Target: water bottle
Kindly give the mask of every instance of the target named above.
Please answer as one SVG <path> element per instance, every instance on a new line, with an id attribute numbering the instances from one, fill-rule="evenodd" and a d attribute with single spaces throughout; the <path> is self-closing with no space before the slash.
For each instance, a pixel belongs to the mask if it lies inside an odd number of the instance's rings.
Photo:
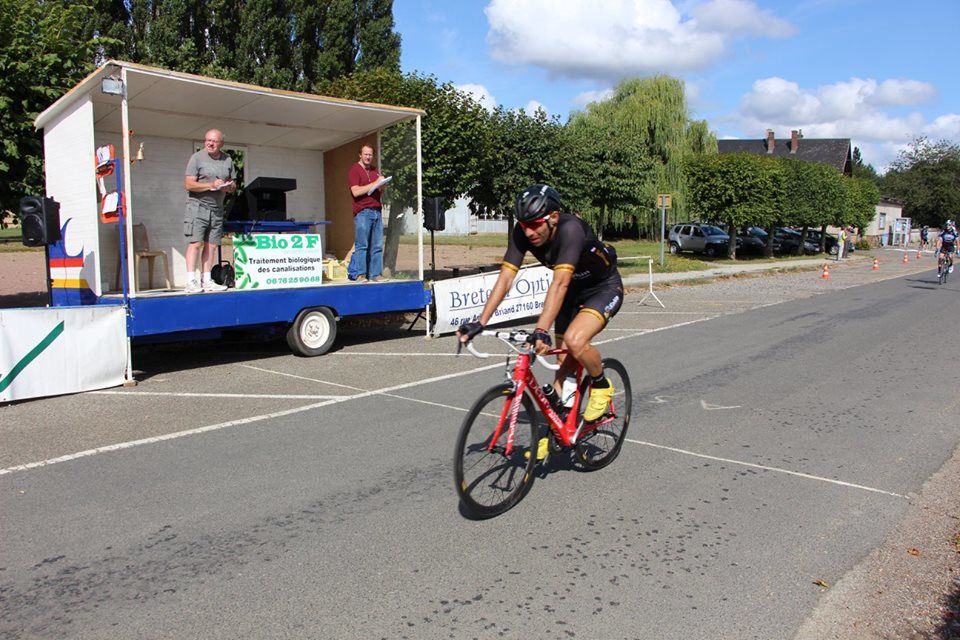
<path id="1" fill-rule="evenodd" d="M 563 402 L 563 406 L 570 409 L 573 405 L 576 388 L 576 377 L 572 375 L 565 378 L 562 387 L 561 395 Z"/>
<path id="2" fill-rule="evenodd" d="M 558 411 L 564 407 L 559 396 L 553 384 L 547 384 L 543 386 L 542 391 L 553 408 Z"/>

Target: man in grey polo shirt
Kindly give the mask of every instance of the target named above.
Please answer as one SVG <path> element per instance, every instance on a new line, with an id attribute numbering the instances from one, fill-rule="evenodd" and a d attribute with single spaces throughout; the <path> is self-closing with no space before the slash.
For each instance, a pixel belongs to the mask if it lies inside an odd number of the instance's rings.
<path id="1" fill-rule="evenodd" d="M 212 129 L 205 134 L 204 149 L 193 154 L 188 161 L 184 183 L 187 195 L 184 223 L 184 233 L 188 243 L 185 256 L 186 260 L 187 280 L 184 292 L 190 294 L 205 291 L 221 291 L 227 288 L 212 281 L 211 273 L 216 257 L 216 252 L 222 236 L 225 195 L 236 191 L 234 166 L 230 156 L 222 152 L 223 134 L 218 130 Z M 197 282 L 196 274 L 198 263 L 202 266 L 202 282 Z"/>

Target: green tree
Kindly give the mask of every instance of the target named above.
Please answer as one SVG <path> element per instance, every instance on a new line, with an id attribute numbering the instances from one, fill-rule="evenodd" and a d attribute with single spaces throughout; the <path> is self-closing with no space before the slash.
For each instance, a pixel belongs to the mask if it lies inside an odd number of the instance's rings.
<path id="1" fill-rule="evenodd" d="M 884 194 L 904 200 L 904 214 L 913 219 L 914 226 L 924 225 L 939 226 L 947 219 L 957 218 L 960 211 L 960 145 L 943 140 L 934 143 L 925 138 L 917 138 L 901 152 L 881 181 Z"/>
<path id="2" fill-rule="evenodd" d="M 519 192 L 531 184 L 546 183 L 557 188 L 564 200 L 566 207 L 570 207 L 568 180 L 572 163 L 564 150 L 568 140 L 557 118 L 548 118 L 544 110 L 537 110 L 532 116 L 520 110 L 509 110 L 499 107 L 484 117 L 483 136 L 476 141 L 472 149 L 478 160 L 478 175 L 467 191 L 472 212 L 482 214 L 496 214 L 506 217 L 512 224 L 515 199 Z"/>
<path id="3" fill-rule="evenodd" d="M 622 135 L 620 129 L 610 122 L 591 118 L 577 118 L 568 125 L 571 151 L 576 159 L 576 172 L 567 178 L 571 188 L 572 201 L 580 203 L 579 210 L 601 238 L 608 227 L 619 229 L 634 222 L 637 211 L 650 207 L 655 200 L 655 183 L 652 177 L 656 170 L 656 161 L 645 153 L 635 138 Z"/>
<path id="4" fill-rule="evenodd" d="M 802 254 L 809 227 L 817 227 L 822 230 L 820 252 L 824 251 L 826 225 L 832 222 L 837 211 L 843 211 L 847 203 L 844 188 L 844 177 L 833 167 L 820 163 L 787 158 L 778 159 L 784 168 L 785 182 L 782 221 L 795 227 L 802 227 L 801 242 L 797 249 L 797 254 Z"/>
<path id="5" fill-rule="evenodd" d="M 876 215 L 876 206 L 880 200 L 880 191 L 872 181 L 862 178 L 848 178 L 843 180 L 844 186 L 846 191 L 845 206 L 842 212 L 842 216 L 837 222 L 843 225 L 848 225 L 860 229 L 866 228 Z"/>
<path id="6" fill-rule="evenodd" d="M 770 158 L 747 153 L 704 155 L 688 158 L 685 167 L 691 212 L 705 220 L 721 221 L 726 224 L 729 236 L 735 239 L 738 228 L 744 225 L 772 225 L 784 210 L 787 182 L 787 175 L 783 165 Z M 735 242 L 730 242 L 727 255 L 735 258 Z M 768 255 L 772 255 L 772 233 L 767 248 Z"/>
<path id="7" fill-rule="evenodd" d="M 484 138 L 486 113 L 477 102 L 448 83 L 440 83 L 432 76 L 395 73 L 382 68 L 367 72 L 359 72 L 319 86 L 320 93 L 344 98 L 419 108 L 426 112 L 421 124 L 423 195 L 437 197 L 449 201 L 464 193 L 479 180 L 480 172 L 478 142 Z M 405 210 L 416 207 L 415 123 L 409 122 L 386 129 L 381 137 L 383 174 L 395 177 L 385 195 L 386 203 L 390 204 L 391 222 L 387 227 L 384 251 L 384 264 L 394 270 L 402 225 L 393 223 Z"/>
<path id="8" fill-rule="evenodd" d="M 40 194 L 44 192 L 42 170 L 42 137 L 32 126 L 36 116 L 92 70 L 96 44 L 86 33 L 87 18 L 91 7 L 85 4 L 43 1 L 0 0 L 0 138 L 3 146 L 0 155 L 0 207 L 15 212 L 19 209 L 19 199 L 26 194 Z"/>
<path id="9" fill-rule="evenodd" d="M 570 121 L 588 120 L 603 123 L 603 127 L 618 129 L 623 138 L 627 138 L 640 149 L 643 156 L 652 161 L 652 170 L 644 175 L 643 203 L 635 211 L 646 229 L 654 235 L 659 233 L 659 214 L 655 206 L 655 193 L 670 193 L 674 196 L 671 215 L 675 220 L 689 216 L 683 168 L 685 159 L 696 154 L 716 154 L 716 141 L 704 121 L 690 121 L 683 84 L 680 80 L 667 76 L 658 76 L 649 78 L 625 80 L 618 85 L 609 99 L 589 104 L 583 112 L 574 114 Z"/>
<path id="10" fill-rule="evenodd" d="M 880 178 L 878 173 L 872 165 L 864 162 L 860 149 L 854 146 L 852 157 L 853 161 L 852 168 L 852 177 L 865 178 L 870 180 L 877 184 Z"/>

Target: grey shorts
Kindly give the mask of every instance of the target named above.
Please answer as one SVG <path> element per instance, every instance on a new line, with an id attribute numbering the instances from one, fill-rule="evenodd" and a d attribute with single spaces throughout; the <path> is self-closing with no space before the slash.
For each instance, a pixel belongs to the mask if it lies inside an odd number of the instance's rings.
<path id="1" fill-rule="evenodd" d="M 184 221 L 184 235 L 188 242 L 206 242 L 212 244 L 219 244 L 222 237 L 223 220 L 222 215 L 191 204 L 187 205 Z"/>

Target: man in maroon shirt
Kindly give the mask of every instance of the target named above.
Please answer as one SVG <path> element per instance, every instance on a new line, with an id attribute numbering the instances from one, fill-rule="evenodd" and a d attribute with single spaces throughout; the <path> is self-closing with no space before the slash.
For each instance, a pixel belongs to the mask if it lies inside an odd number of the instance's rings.
<path id="1" fill-rule="evenodd" d="M 348 184 L 352 193 L 355 234 L 354 250 L 349 264 L 347 274 L 350 281 L 377 281 L 381 280 L 383 245 L 383 229 L 381 196 L 385 185 L 379 184 L 381 177 L 376 167 L 372 165 L 374 152 L 371 146 L 366 144 L 361 147 L 358 162 L 352 165 L 348 173 Z"/>

